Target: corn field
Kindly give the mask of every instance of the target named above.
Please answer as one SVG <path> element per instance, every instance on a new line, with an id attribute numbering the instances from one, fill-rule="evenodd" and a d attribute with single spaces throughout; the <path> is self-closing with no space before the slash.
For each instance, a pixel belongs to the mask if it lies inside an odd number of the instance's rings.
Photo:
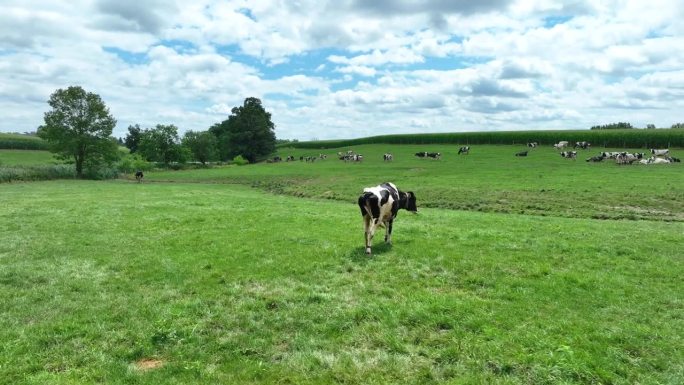
<path id="1" fill-rule="evenodd" d="M 626 129 L 624 130 L 584 130 L 562 131 L 514 131 L 480 132 L 416 134 L 386 135 L 354 139 L 287 143 L 285 146 L 299 148 L 314 149 L 335 148 L 366 144 L 457 144 L 461 145 L 480 144 L 486 144 L 525 145 L 529 142 L 536 142 L 543 146 L 550 146 L 560 141 L 589 141 L 594 148 L 606 147 L 613 148 L 659 148 L 684 147 L 684 129 L 654 129 L 650 130 L 638 129 Z"/>

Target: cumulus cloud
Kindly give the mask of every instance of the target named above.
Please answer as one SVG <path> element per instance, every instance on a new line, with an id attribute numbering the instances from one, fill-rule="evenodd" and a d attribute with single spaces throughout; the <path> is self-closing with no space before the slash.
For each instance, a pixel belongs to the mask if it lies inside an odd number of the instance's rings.
<path id="1" fill-rule="evenodd" d="M 259 97 L 273 114 L 279 136 L 299 139 L 349 137 L 396 132 L 551 128 L 586 128 L 614 115 L 638 125 L 652 122 L 663 127 L 679 120 L 684 101 L 684 41 L 684 3 L 673 0 L 654 0 L 650 2 L 530 0 L 331 1 L 303 0 L 298 2 L 201 0 L 194 2 L 84 0 L 61 2 L 8 0 L 0 4 L 0 103 L 1 131 L 31 131 L 40 125 L 48 97 L 54 90 L 76 84 L 101 95 L 119 121 L 114 135 L 123 136 L 128 124 L 174 123 L 182 130 L 201 130 L 222 119 L 248 96 Z"/>

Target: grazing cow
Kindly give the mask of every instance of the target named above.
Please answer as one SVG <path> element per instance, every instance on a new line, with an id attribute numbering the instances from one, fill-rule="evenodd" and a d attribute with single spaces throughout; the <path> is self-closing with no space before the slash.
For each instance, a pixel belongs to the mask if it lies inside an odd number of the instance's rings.
<path id="1" fill-rule="evenodd" d="M 287 162 L 294 161 L 295 159 L 295 157 L 291 155 L 289 156 L 287 156 L 286 160 Z"/>
<path id="2" fill-rule="evenodd" d="M 568 141 L 561 141 L 558 143 L 553 145 L 554 148 L 558 150 L 564 149 L 564 148 L 568 147 L 569 143 Z"/>
<path id="3" fill-rule="evenodd" d="M 665 159 L 669 160 L 672 163 L 679 163 L 682 161 L 678 158 L 672 157 L 666 157 Z"/>
<path id="4" fill-rule="evenodd" d="M 516 152 L 515 156 L 522 157 L 526 157 L 528 155 L 528 151 L 522 151 L 517 153 Z"/>
<path id="5" fill-rule="evenodd" d="M 432 153 L 427 153 L 427 157 L 433 158 L 434 159 L 440 159 L 441 155 L 441 153 L 437 152 L 430 152 Z"/>
<path id="6" fill-rule="evenodd" d="M 319 160 L 320 158 L 322 160 L 327 159 L 327 155 L 323 154 L 319 154 Z"/>
<path id="7" fill-rule="evenodd" d="M 591 157 L 585 160 L 588 162 L 600 162 L 604 160 L 604 157 L 602 156 L 595 156 L 593 157 Z"/>
<path id="8" fill-rule="evenodd" d="M 564 158 L 569 159 L 576 159 L 577 153 L 576 151 L 564 151 L 559 154 Z"/>
<path id="9" fill-rule="evenodd" d="M 463 146 L 462 148 L 461 146 L 458 152 L 458 155 L 463 154 L 461 153 L 468 155 L 469 153 L 470 147 L 468 146 Z"/>
<path id="10" fill-rule="evenodd" d="M 390 153 L 385 153 L 383 156 L 383 160 L 386 161 L 392 161 L 393 159 L 393 155 Z"/>
<path id="11" fill-rule="evenodd" d="M 142 170 L 137 170 L 135 173 L 135 177 L 138 183 L 141 183 L 143 179 L 144 175 Z"/>
<path id="12" fill-rule="evenodd" d="M 669 149 L 650 149 L 651 154 L 655 156 L 668 156 L 669 154 Z"/>
<path id="13" fill-rule="evenodd" d="M 590 143 L 585 141 L 580 141 L 582 142 L 575 142 L 574 147 L 574 149 L 580 148 L 583 149 L 588 149 L 591 145 Z"/>
<path id="14" fill-rule="evenodd" d="M 412 212 L 417 212 L 416 199 L 414 192 L 405 192 L 399 191 L 393 183 L 386 182 L 380 185 L 369 188 L 364 188 L 363 193 L 359 198 L 358 202 L 364 222 L 365 246 L 365 250 L 366 254 L 371 254 L 372 239 L 378 226 L 384 226 L 386 230 L 385 239 L 386 243 L 391 244 L 391 239 L 393 222 L 397 215 L 399 209 L 405 209 Z"/>
<path id="15" fill-rule="evenodd" d="M 538 142 L 528 142 L 526 147 L 535 148 L 538 146 Z"/>
<path id="16" fill-rule="evenodd" d="M 427 157 L 427 152 L 417 152 L 419 153 L 415 153 L 415 156 L 422 158 Z"/>

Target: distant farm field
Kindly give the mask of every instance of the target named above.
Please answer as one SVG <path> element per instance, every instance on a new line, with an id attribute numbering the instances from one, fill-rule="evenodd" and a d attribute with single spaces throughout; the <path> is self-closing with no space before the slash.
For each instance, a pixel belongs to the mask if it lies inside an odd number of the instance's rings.
<path id="1" fill-rule="evenodd" d="M 0 165 L 7 166 L 28 166 L 37 165 L 54 164 L 59 162 L 54 158 L 53 154 L 47 151 L 35 150 L 15 150 L 5 149 L 0 151 Z"/>
<path id="2" fill-rule="evenodd" d="M 504 384 L 577 383 L 681 383 L 684 378 L 683 264 L 681 250 L 684 223 L 617 221 L 486 213 L 424 208 L 415 216 L 402 211 L 395 225 L 394 245 L 390 248 L 378 242 L 373 257 L 364 256 L 360 213 L 354 203 L 273 195 L 245 187 L 221 184 L 56 181 L 0 185 L 0 301 L 4 312 L 0 320 L 0 379 L 11 384 L 132 383 L 314 383 L 500 383 Z"/>

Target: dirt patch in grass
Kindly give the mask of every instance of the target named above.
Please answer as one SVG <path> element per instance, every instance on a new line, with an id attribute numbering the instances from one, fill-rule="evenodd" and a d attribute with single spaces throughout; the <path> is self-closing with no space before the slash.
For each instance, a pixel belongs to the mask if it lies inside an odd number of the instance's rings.
<path id="1" fill-rule="evenodd" d="M 147 371 L 156 369 L 160 368 L 166 364 L 162 360 L 151 358 L 144 358 L 139 360 L 134 363 L 136 369 L 142 371 Z"/>

